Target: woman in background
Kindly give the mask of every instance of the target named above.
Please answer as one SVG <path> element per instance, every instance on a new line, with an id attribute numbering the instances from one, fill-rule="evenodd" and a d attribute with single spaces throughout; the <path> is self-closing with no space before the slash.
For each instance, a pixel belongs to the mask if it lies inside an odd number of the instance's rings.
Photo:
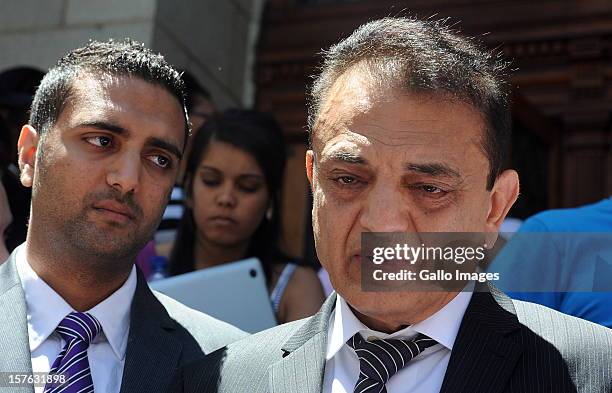
<path id="1" fill-rule="evenodd" d="M 297 265 L 281 252 L 278 245 L 280 232 L 280 197 L 286 159 L 286 149 L 279 125 L 272 117 L 259 112 L 243 110 L 229 110 L 211 119 L 196 133 L 191 152 L 188 156 L 184 179 L 185 209 L 170 257 L 170 274 L 175 275 L 256 256 L 261 261 L 279 324 L 309 316 L 318 311 L 324 299 L 323 291 L 315 271 L 307 267 Z"/>

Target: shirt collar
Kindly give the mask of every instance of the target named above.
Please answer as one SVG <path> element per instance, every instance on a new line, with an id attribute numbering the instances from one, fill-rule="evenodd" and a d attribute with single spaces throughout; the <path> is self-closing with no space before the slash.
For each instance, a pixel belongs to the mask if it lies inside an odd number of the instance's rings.
<path id="1" fill-rule="evenodd" d="M 133 266 L 126 282 L 116 291 L 103 301 L 92 308 L 88 312 L 98 319 L 102 327 L 106 337 L 114 352 L 118 359 L 124 360 L 127 345 L 130 322 L 130 311 L 137 284 L 137 278 L 136 267 Z"/>
<path id="2" fill-rule="evenodd" d="M 474 284 L 470 283 L 466 289 L 460 293 L 441 309 L 426 319 L 420 322 L 393 333 L 389 334 L 373 330 L 364 325 L 354 314 L 347 302 L 341 296 L 337 295 L 335 310 L 331 317 L 328 334 L 329 339 L 327 347 L 326 360 L 332 359 L 349 339 L 358 332 L 365 338 L 372 336 L 382 339 L 393 338 L 414 338 L 419 332 L 435 340 L 451 351 L 463 317 L 471 298 Z"/>
<path id="3" fill-rule="evenodd" d="M 27 261 L 25 244 L 17 248 L 16 261 L 17 270 L 26 299 L 28 332 L 30 351 L 35 351 L 47 338 L 53 334 L 56 328 L 63 318 L 74 310 L 64 299 L 39 277 Z M 125 356 L 130 320 L 130 310 L 137 283 L 136 268 L 132 267 L 129 277 L 121 287 L 107 298 L 87 312 L 93 315 L 101 324 L 103 331 L 93 342 L 98 342 L 105 338 L 108 342 L 119 360 L 123 360 Z"/>

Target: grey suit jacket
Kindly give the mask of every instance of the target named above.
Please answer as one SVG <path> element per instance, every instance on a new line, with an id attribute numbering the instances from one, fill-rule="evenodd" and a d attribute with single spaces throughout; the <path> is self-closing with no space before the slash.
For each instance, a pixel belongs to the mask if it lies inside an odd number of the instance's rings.
<path id="1" fill-rule="evenodd" d="M 189 308 L 161 294 L 153 294 L 139 270 L 136 291 L 131 305 L 129 334 L 121 389 L 121 393 L 144 392 L 166 392 L 182 366 L 202 358 L 207 354 L 229 343 L 245 337 L 246 333 L 232 326 Z M 32 370 L 28 338 L 25 296 L 17 273 L 14 252 L 7 261 L 0 266 L 0 372 L 30 374 Z M 32 386 L 7 391 L 18 393 L 33 393 Z M 0 393 L 7 388 L 0 386 Z"/>
<path id="2" fill-rule="evenodd" d="M 555 393 L 574 392 L 612 393 L 612 330 L 534 304 L 512 300 L 491 286 L 490 291 L 474 293 L 462 321 L 451 355 L 441 389 L 442 393 L 505 393 L 548 392 Z M 317 314 L 310 318 L 276 327 L 227 346 L 185 368 L 172 392 L 248 393 L 269 392 L 280 393 L 299 392 L 310 393 L 321 392 L 324 375 L 328 322 L 335 305 L 335 295 L 331 295 Z"/>

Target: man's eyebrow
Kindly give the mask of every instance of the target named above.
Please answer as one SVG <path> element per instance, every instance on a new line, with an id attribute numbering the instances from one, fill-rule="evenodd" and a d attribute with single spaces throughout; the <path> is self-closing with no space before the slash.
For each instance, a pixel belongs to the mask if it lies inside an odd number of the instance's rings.
<path id="1" fill-rule="evenodd" d="M 330 155 L 329 158 L 330 161 L 340 161 L 346 163 L 353 164 L 366 165 L 368 162 L 361 156 L 357 154 L 350 152 L 342 151 L 338 151 L 340 152 L 335 152 Z"/>
<path id="2" fill-rule="evenodd" d="M 147 143 L 151 146 L 165 150 L 174 155 L 180 160 L 183 155 L 180 149 L 176 145 L 169 141 L 159 138 L 155 137 L 151 137 L 147 139 Z"/>
<path id="3" fill-rule="evenodd" d="M 408 163 L 404 165 L 405 170 L 433 176 L 443 176 L 455 178 L 462 178 L 461 174 L 447 165 L 442 163 L 430 163 L 420 164 L 412 163 Z"/>
<path id="4" fill-rule="evenodd" d="M 115 134 L 124 135 L 129 134 L 129 131 L 120 125 L 105 121 L 92 121 L 90 122 L 85 122 L 80 124 L 79 126 L 92 128 L 104 131 L 108 131 Z"/>

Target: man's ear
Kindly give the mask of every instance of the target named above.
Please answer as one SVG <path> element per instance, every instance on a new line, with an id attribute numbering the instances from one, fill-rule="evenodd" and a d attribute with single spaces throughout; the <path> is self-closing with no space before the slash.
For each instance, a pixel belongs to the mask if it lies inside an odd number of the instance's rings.
<path id="1" fill-rule="evenodd" d="M 500 174 L 496 180 L 491 193 L 490 209 L 487 218 L 486 226 L 487 228 L 487 232 L 498 232 L 500 227 L 508 212 L 518 198 L 519 192 L 519 178 L 517 172 L 513 170 L 506 170 Z"/>
<path id="2" fill-rule="evenodd" d="M 18 149 L 18 162 L 20 170 L 20 179 L 23 186 L 27 187 L 31 187 L 33 182 L 34 173 L 37 149 L 40 138 L 36 130 L 31 125 L 24 125 L 21 130 L 17 145 Z"/>
<path id="3" fill-rule="evenodd" d="M 309 183 L 312 189 L 313 181 L 313 174 L 314 158 L 314 154 L 313 150 L 307 150 L 305 158 L 305 162 L 306 172 Z"/>

